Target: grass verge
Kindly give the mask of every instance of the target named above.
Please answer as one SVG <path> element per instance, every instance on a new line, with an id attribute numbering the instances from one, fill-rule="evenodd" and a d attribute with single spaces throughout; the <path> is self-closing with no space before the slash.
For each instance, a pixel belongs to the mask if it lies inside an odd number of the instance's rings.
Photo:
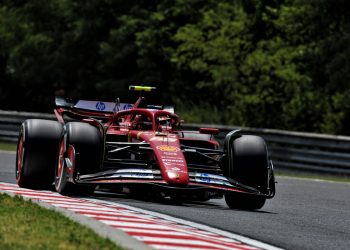
<path id="1" fill-rule="evenodd" d="M 315 179 L 327 181 L 338 182 L 346 183 L 350 183 L 350 178 L 345 176 L 341 176 L 325 175 L 321 175 L 316 173 L 314 174 L 305 173 L 301 173 L 289 171 L 282 171 L 280 170 L 275 172 L 275 174 L 278 178 L 278 176 L 291 177 L 305 179 L 310 179 L 315 180 Z"/>
<path id="2" fill-rule="evenodd" d="M 17 143 L 7 142 L 1 142 L 0 140 L 0 150 L 11 151 L 16 151 L 17 149 Z"/>
<path id="3" fill-rule="evenodd" d="M 77 223 L 54 211 L 48 210 L 30 201 L 26 201 L 17 196 L 11 197 L 6 194 L 0 194 L 0 249 L 59 249 L 69 250 L 80 249 L 122 249 L 109 240 L 99 236 L 92 230 Z"/>

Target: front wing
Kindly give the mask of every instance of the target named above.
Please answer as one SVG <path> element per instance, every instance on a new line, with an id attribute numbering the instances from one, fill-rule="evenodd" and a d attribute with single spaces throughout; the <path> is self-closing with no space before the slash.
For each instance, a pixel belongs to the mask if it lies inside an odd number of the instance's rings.
<path id="1" fill-rule="evenodd" d="M 272 198 L 274 195 L 274 190 L 272 190 L 268 193 L 263 193 L 256 189 L 240 183 L 230 178 L 225 177 L 221 175 L 202 173 L 189 173 L 189 181 L 188 185 L 178 186 L 171 186 L 165 181 L 162 178 L 160 170 L 142 169 L 133 168 L 131 169 L 127 169 L 109 170 L 87 175 L 78 175 L 74 181 L 78 184 L 91 184 L 103 186 L 104 185 L 126 186 L 131 185 L 153 185 L 161 188 L 170 190 L 175 189 L 188 190 L 188 191 L 192 190 L 215 191 L 224 193 L 225 192 L 236 192 L 262 196 L 268 198 Z"/>

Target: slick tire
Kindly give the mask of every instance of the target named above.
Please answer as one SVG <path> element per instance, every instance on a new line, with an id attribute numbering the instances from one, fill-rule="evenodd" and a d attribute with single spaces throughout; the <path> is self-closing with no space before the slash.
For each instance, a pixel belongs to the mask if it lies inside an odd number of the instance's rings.
<path id="1" fill-rule="evenodd" d="M 16 181 L 19 186 L 23 188 L 42 189 L 50 189 L 54 181 L 54 171 L 56 163 L 60 139 L 63 133 L 63 128 L 61 124 L 55 121 L 35 119 L 29 119 L 22 123 L 17 145 L 16 164 Z"/>
<path id="2" fill-rule="evenodd" d="M 67 145 L 72 145 L 74 148 L 76 153 L 75 172 L 79 172 L 81 174 L 89 174 L 94 173 L 100 170 L 101 163 L 103 150 L 103 138 L 98 128 L 91 125 L 87 123 L 81 122 L 70 122 L 66 124 L 67 134 Z"/>
<path id="3" fill-rule="evenodd" d="M 66 152 L 69 145 L 73 146 L 76 154 L 75 157 L 73 179 L 78 173 L 81 175 L 94 173 L 100 171 L 101 158 L 103 151 L 103 139 L 101 134 L 97 128 L 87 123 L 79 122 L 70 122 L 66 124 L 66 137 L 67 135 L 66 143 L 64 143 L 64 138 L 61 139 L 61 143 L 58 162 L 55 171 L 55 188 L 57 192 L 66 195 L 81 195 L 85 196 L 90 195 L 95 191 L 95 185 L 79 185 L 68 181 L 67 168 L 64 158 L 66 157 Z"/>
<path id="4" fill-rule="evenodd" d="M 225 147 L 229 156 L 228 165 L 229 177 L 243 184 L 257 189 L 263 193 L 267 193 L 268 181 L 268 156 L 266 143 L 261 137 L 248 135 L 243 135 L 233 140 L 231 145 L 225 145 Z M 225 196 L 226 203 L 230 208 L 252 210 L 262 208 L 265 203 L 266 199 L 264 196 L 252 195 L 240 193 L 227 193 Z"/>
<path id="5" fill-rule="evenodd" d="M 261 196 L 251 195 L 239 193 L 229 193 L 225 194 L 225 200 L 227 205 L 232 209 L 250 210 L 254 210 L 261 209 L 264 205 L 266 201 L 266 198 Z"/>

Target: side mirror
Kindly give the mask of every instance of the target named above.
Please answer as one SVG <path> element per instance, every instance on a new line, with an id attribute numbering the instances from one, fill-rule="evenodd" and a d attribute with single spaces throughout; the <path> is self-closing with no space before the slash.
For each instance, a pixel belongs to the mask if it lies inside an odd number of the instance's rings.
<path id="1" fill-rule="evenodd" d="M 55 97 L 55 106 L 58 107 L 73 108 L 74 106 L 74 102 L 71 100 L 61 97 Z"/>
<path id="2" fill-rule="evenodd" d="M 202 135 L 203 134 L 218 135 L 220 131 L 221 130 L 214 128 L 200 128 L 199 131 Z"/>

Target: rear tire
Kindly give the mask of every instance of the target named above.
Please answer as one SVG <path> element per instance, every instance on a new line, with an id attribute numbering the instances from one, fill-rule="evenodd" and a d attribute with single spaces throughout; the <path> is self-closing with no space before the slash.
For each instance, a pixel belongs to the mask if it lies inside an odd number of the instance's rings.
<path id="1" fill-rule="evenodd" d="M 50 189 L 50 188 L 54 181 L 54 171 L 57 158 L 57 154 L 59 145 L 59 141 L 63 133 L 63 128 L 61 124 L 55 121 L 35 119 L 29 119 L 22 123 L 21 129 L 18 140 L 16 160 L 16 181 L 19 186 L 23 188 L 46 189 Z"/>
<path id="2" fill-rule="evenodd" d="M 224 145 L 228 155 L 228 175 L 233 179 L 243 184 L 257 189 L 261 192 L 265 194 L 267 193 L 268 183 L 268 172 L 269 174 L 268 165 L 268 156 L 266 143 L 261 137 L 248 135 L 244 135 L 234 139 L 230 145 Z M 263 196 L 254 195 L 242 193 L 227 193 L 225 196 L 225 201 L 230 208 L 238 209 L 253 210 L 262 208 L 265 204 L 266 198 Z M 229 142 L 232 140 L 226 140 Z"/>
<path id="3" fill-rule="evenodd" d="M 55 170 L 55 187 L 57 192 L 66 195 L 83 195 L 85 196 L 93 194 L 96 185 L 79 185 L 68 181 L 67 168 L 64 158 L 66 157 L 66 152 L 69 145 L 73 146 L 76 154 L 75 155 L 74 169 L 73 178 L 75 178 L 77 174 L 89 174 L 97 172 L 100 170 L 101 158 L 103 151 L 103 139 L 101 134 L 97 128 L 87 123 L 79 122 L 69 122 L 66 126 L 67 135 L 66 146 L 62 137 L 58 163 Z"/>

